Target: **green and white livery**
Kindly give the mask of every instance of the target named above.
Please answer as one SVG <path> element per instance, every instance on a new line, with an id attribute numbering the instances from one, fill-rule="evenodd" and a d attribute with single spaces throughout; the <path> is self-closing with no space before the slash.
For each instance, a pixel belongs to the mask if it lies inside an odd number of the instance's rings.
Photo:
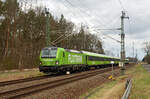
<path id="1" fill-rule="evenodd" d="M 120 59 L 116 57 L 112 57 L 101 54 L 94 53 L 85 51 L 80 51 L 72 50 L 56 47 L 47 47 L 43 49 L 42 50 L 40 54 L 40 64 L 39 69 L 40 71 L 45 73 L 54 72 L 62 72 L 69 71 L 82 70 L 89 69 L 91 67 L 100 68 L 106 66 L 110 66 L 112 60 L 113 62 L 114 60 L 114 65 L 118 65 L 120 60 Z"/>

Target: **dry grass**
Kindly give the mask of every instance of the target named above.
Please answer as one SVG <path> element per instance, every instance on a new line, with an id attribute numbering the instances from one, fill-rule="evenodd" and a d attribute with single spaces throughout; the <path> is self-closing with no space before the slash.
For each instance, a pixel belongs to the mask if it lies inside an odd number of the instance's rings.
<path id="1" fill-rule="evenodd" d="M 122 79 L 117 79 L 108 83 L 106 83 L 99 87 L 95 89 L 90 92 L 88 93 L 90 93 L 95 90 L 96 90 L 96 92 L 87 98 L 90 99 L 120 99 L 123 93 L 124 89 L 125 81 L 120 80 Z"/>
<path id="2" fill-rule="evenodd" d="M 101 96 L 103 97 L 98 99 L 121 99 L 122 93 L 124 89 L 125 82 L 121 82 L 123 83 L 119 83 L 115 85 L 111 88 L 109 89 L 111 90 L 106 90 L 104 94 Z"/>
<path id="3" fill-rule="evenodd" d="M 150 73 L 146 70 L 140 65 L 136 67 L 136 70 L 135 68 L 132 74 L 133 76 L 133 86 L 131 92 L 130 99 L 150 99 Z"/>
<path id="4" fill-rule="evenodd" d="M 45 74 L 41 73 L 40 73 L 38 69 L 30 69 L 32 70 L 22 71 L 17 71 L 11 72 L 13 71 L 4 72 L 0 72 L 0 82 L 4 81 L 13 80 L 26 78 L 31 77 L 40 76 Z"/>
<path id="5" fill-rule="evenodd" d="M 92 93 L 88 98 L 89 99 L 121 99 L 121 98 L 123 94 L 125 89 L 124 90 L 126 80 L 127 78 L 133 76 L 130 74 L 132 74 L 134 67 L 130 68 L 126 73 L 125 71 L 125 75 L 117 77 L 115 80 L 111 81 L 100 86 L 96 88 L 89 92 L 88 93 L 88 94 Z M 87 94 L 86 92 L 86 95 L 82 95 L 84 96 L 88 95 Z"/>
<path id="6" fill-rule="evenodd" d="M 132 79 L 133 84 L 129 99 L 150 99 L 150 73 L 142 67 L 143 66 L 139 64 L 139 65 L 136 66 L 131 68 L 130 69 L 126 71 L 125 75 L 123 76 L 118 77 L 115 81 L 112 81 L 101 86 L 93 90 L 97 90 L 96 91 L 96 92 L 87 98 L 90 99 L 121 99 L 122 96 L 124 92 L 124 89 L 126 78 L 131 77 L 129 78 L 133 78 Z M 93 91 L 92 89 L 92 91 L 88 92 L 91 93 Z"/>

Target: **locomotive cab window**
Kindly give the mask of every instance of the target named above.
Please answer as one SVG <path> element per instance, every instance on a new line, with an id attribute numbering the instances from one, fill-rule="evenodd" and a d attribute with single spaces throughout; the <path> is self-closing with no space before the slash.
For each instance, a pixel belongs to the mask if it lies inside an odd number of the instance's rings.
<path id="1" fill-rule="evenodd" d="M 48 49 L 43 49 L 42 52 L 42 58 L 56 58 L 57 50 L 57 48 L 46 48 Z"/>

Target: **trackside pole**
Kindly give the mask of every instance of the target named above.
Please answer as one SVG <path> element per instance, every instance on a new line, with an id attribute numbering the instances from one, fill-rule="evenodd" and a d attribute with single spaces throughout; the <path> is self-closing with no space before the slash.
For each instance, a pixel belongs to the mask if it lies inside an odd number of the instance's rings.
<path id="1" fill-rule="evenodd" d="M 122 11 L 121 20 L 121 56 L 120 54 L 121 58 L 121 74 L 124 75 L 124 71 L 125 67 L 123 66 L 125 66 L 124 61 L 125 63 L 125 56 L 126 58 L 125 53 L 125 39 L 124 26 L 124 19 L 129 19 L 128 15 L 127 17 L 125 11 Z"/>
<path id="2" fill-rule="evenodd" d="M 114 77 L 114 72 L 113 67 L 114 61 L 111 61 L 112 67 L 112 77 Z"/>
<path id="3" fill-rule="evenodd" d="M 113 67 L 114 61 L 111 61 L 112 67 L 112 73 L 110 77 L 109 75 L 109 79 L 112 79 L 113 81 L 114 77 L 114 71 Z"/>

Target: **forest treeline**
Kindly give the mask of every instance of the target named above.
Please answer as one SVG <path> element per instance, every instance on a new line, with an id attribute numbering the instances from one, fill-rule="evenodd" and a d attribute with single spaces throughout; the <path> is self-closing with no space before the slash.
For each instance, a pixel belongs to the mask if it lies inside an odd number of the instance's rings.
<path id="1" fill-rule="evenodd" d="M 32 7 L 26 11 L 22 9 L 22 7 L 19 2 L 16 1 L 18 0 L 5 0 L 5 2 L 1 0 L 0 1 L 0 70 L 11 69 L 15 69 L 30 68 L 37 67 L 39 64 L 39 54 L 42 48 L 46 47 L 46 41 L 47 37 L 46 32 L 46 27 L 47 17 L 45 13 L 45 8 L 39 7 L 33 9 Z M 83 50 L 100 53 L 104 53 L 101 40 L 95 35 L 91 34 L 85 26 L 81 25 L 79 29 L 74 23 L 69 21 L 62 15 L 58 18 L 49 13 L 48 20 L 49 18 L 50 39 L 51 43 L 50 44 L 57 47 L 61 47 L 69 49 L 82 50 Z"/>
<path id="2" fill-rule="evenodd" d="M 150 42 L 146 41 L 148 42 L 144 42 L 143 45 L 144 45 L 143 49 L 146 54 L 143 59 L 142 61 L 147 62 L 149 65 L 150 63 Z"/>

